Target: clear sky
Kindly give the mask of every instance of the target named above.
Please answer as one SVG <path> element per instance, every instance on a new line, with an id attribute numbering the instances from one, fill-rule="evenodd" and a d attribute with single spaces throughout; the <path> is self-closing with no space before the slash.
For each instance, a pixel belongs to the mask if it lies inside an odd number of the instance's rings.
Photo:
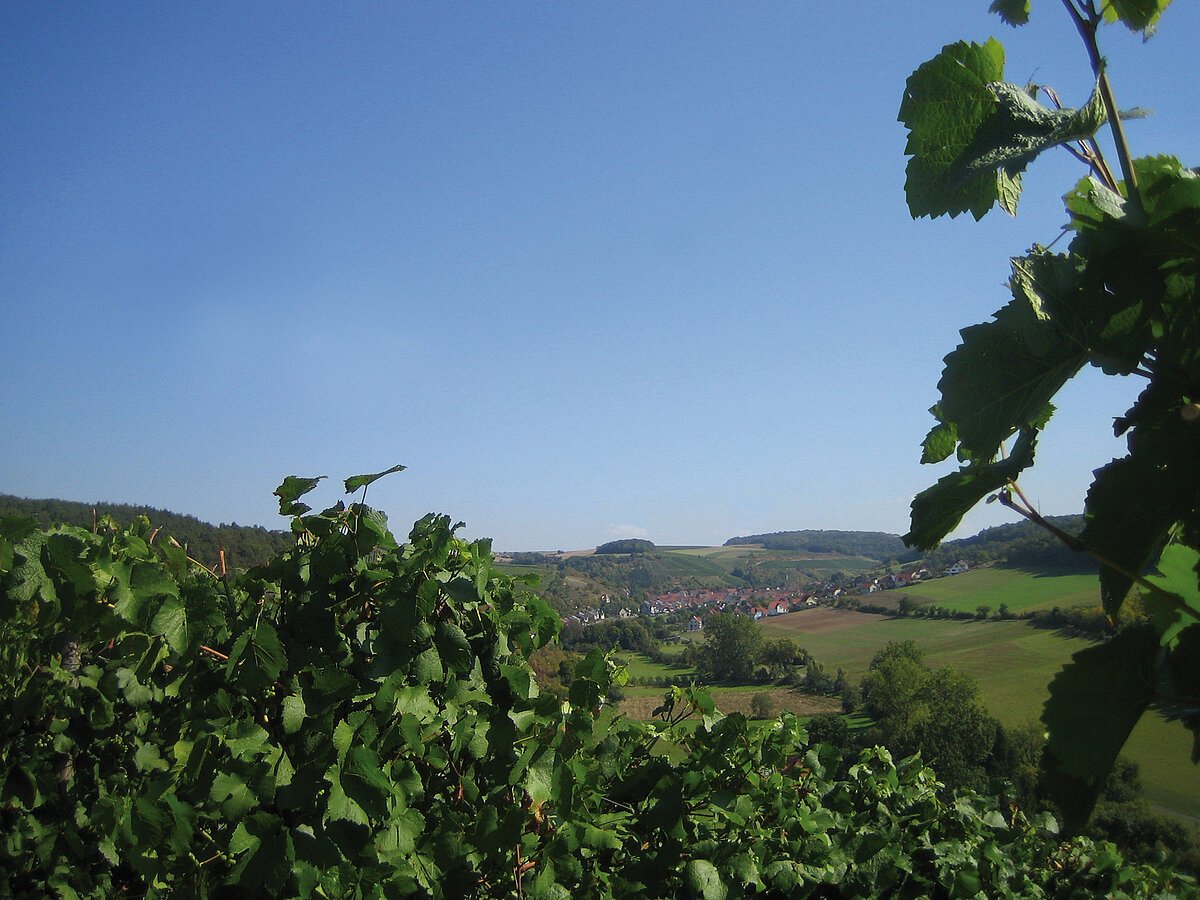
<path id="1" fill-rule="evenodd" d="M 941 367 L 961 328 L 985 319 L 1006 301 L 1007 257 L 1055 238 L 1064 220 L 1059 197 L 1083 172 L 1061 151 L 1031 168 L 1019 218 L 909 220 L 903 198 L 904 131 L 895 119 L 906 75 L 950 41 L 998 36 L 1008 48 L 1007 80 L 1051 83 L 1071 106 L 1084 102 L 1092 84 L 1084 53 L 1059 4 L 1035 2 L 1033 24 L 1014 31 L 986 12 L 987 1 L 803 3 L 15 3 L 0 4 L 0 493 L 143 503 L 211 520 L 282 527 L 271 491 L 285 474 L 344 476 L 408 465 L 370 490 L 399 533 L 426 511 L 447 512 L 502 549 L 575 549 L 630 535 L 665 543 L 719 543 L 736 534 L 805 528 L 906 531 L 910 498 L 946 470 L 918 464 Z M 1113 27 L 1104 35 L 1119 103 L 1155 110 L 1130 126 L 1134 154 L 1171 153 L 1200 164 L 1195 48 L 1200 4 L 1180 0 L 1149 44 Z M 1023 486 L 1047 514 L 1079 512 L 1093 469 L 1125 451 L 1109 427 L 1139 387 L 1091 371 L 1067 391 Z M 967 520 L 966 532 L 1013 517 L 994 505 Z"/>

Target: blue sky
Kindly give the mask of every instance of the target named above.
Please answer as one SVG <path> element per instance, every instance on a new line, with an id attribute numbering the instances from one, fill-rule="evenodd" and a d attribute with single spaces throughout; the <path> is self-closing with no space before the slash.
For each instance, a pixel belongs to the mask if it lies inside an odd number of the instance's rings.
<path id="1" fill-rule="evenodd" d="M 219 521 L 281 526 L 270 491 L 285 474 L 344 476 L 408 465 L 370 490 L 400 532 L 425 511 L 447 512 L 504 549 L 582 548 L 625 535 L 666 543 L 719 543 L 736 534 L 802 528 L 906 531 L 910 498 L 944 471 L 917 463 L 942 363 L 962 327 L 984 320 L 1006 300 L 1007 257 L 1059 234 L 1062 193 L 1082 174 L 1063 152 L 1034 163 L 1019 216 L 911 222 L 903 202 L 904 131 L 895 118 L 906 75 L 949 41 L 997 36 L 1008 46 L 1008 80 L 1051 83 L 1071 105 L 1085 100 L 1091 81 L 1082 49 L 1058 3 L 1036 3 L 1033 24 L 1015 32 L 987 13 L 985 0 L 928 2 L 903 17 L 896 4 L 863 0 L 817 16 L 804 3 L 6 4 L 0 7 L 0 205 L 6 211 L 0 233 L 0 493 L 144 503 Z M 1135 154 L 1172 153 L 1196 165 L 1200 141 L 1193 51 L 1200 8 L 1179 2 L 1149 44 L 1115 28 L 1104 35 L 1119 103 L 1155 110 L 1129 127 Z M 1079 511 L 1093 469 L 1125 451 L 1110 429 L 1139 386 L 1088 372 L 1067 390 L 1023 487 L 1047 514 Z M 967 519 L 965 532 L 1012 517 L 993 506 Z"/>

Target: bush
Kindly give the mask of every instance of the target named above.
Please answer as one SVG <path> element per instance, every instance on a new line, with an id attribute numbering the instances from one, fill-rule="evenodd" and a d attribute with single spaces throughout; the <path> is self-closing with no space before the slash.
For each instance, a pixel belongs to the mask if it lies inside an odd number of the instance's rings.
<path id="1" fill-rule="evenodd" d="M 753 695 L 751 699 L 751 711 L 753 716 L 758 719 L 765 719 L 772 718 L 775 714 L 777 707 L 776 701 L 772 694 L 768 692 L 761 692 Z"/>

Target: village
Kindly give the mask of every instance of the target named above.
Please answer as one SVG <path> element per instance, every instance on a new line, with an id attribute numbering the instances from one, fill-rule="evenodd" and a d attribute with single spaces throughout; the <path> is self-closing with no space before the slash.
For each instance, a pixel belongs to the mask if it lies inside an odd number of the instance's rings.
<path id="1" fill-rule="evenodd" d="M 847 599 L 905 587 L 924 581 L 960 574 L 970 570 L 967 561 L 960 560 L 952 565 L 933 571 L 923 566 L 884 575 L 865 574 L 822 582 L 809 591 L 768 588 L 739 588 L 672 590 L 645 600 L 636 609 L 612 600 L 608 595 L 602 595 L 596 606 L 584 607 L 563 618 L 564 625 L 586 625 L 612 618 L 669 616 L 682 624 L 687 613 L 692 613 L 686 620 L 686 631 L 702 631 L 706 617 L 721 613 L 748 616 L 756 620 L 809 610 L 817 607 L 844 604 Z"/>

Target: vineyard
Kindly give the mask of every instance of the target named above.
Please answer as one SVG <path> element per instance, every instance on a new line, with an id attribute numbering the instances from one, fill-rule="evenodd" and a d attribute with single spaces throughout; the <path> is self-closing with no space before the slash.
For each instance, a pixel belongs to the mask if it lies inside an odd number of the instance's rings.
<path id="1" fill-rule="evenodd" d="M 1172 729 L 1179 770 L 1194 778 L 1200 736 L 1200 173 L 1170 156 L 1134 157 L 1098 39 L 1107 25 L 1151 36 L 1170 0 L 1061 0 L 1096 79 L 1092 96 L 1070 109 L 1049 86 L 1008 84 L 999 41 L 950 43 L 909 78 L 898 113 L 908 133 L 906 198 L 913 218 L 1016 211 L 1025 170 L 1044 152 L 1063 149 L 1080 164 L 1082 177 L 1066 194 L 1066 247 L 1036 246 L 1011 262 L 1011 301 L 948 354 L 921 461 L 956 467 L 913 500 L 909 547 L 932 552 L 978 502 L 999 502 L 1098 568 L 1107 639 L 1079 645 L 1055 674 L 1029 667 L 1045 687 L 1042 721 L 1026 734 L 1023 776 L 985 789 L 987 755 L 1020 755 L 978 703 L 978 687 L 950 667 L 933 669 L 899 617 L 884 648 L 874 635 L 808 646 L 863 673 L 862 710 L 903 754 L 877 743 L 844 753 L 841 716 L 770 715 L 768 698 L 712 695 L 695 687 L 660 689 L 646 720 L 613 712 L 629 674 L 616 653 L 594 647 L 569 667 L 561 692 L 534 672 L 538 653 L 558 653 L 561 620 L 530 577 L 497 569 L 487 540 L 466 541 L 448 516 L 428 514 L 400 541 L 366 490 L 404 467 L 345 479 L 346 498 L 318 513 L 303 501 L 322 479 L 288 475 L 275 491 L 289 533 L 253 535 L 252 567 L 203 561 L 145 516 L 126 527 L 100 514 L 89 528 L 0 515 L 0 897 L 685 897 L 798 896 L 1025 897 L 1198 895 L 1196 881 L 1162 852 L 1149 860 L 1085 832 L 1130 773 L 1118 755 L 1153 726 Z M 1135 404 L 1113 421 L 1129 452 L 1096 471 L 1079 529 L 1042 517 L 1019 486 L 1063 387 L 1086 366 L 1145 384 Z M 982 674 L 1029 643 L 1059 639 L 1008 622 L 922 623 L 934 653 L 951 654 L 966 629 L 983 629 L 997 650 L 972 660 Z M 693 658 L 697 670 L 724 682 L 748 681 L 756 660 L 706 643 Z M 682 553 L 637 577 L 734 578 L 701 554 Z M 752 621 L 731 615 L 710 620 L 705 632 L 763 640 Z M 990 8 L 1013 28 L 1029 21 L 1031 0 L 996 0 Z M 618 565 L 603 554 L 580 563 L 580 573 Z M 926 600 L 953 605 L 953 584 Z M 1028 704 L 1028 690 L 991 702 Z"/>
<path id="2" fill-rule="evenodd" d="M 557 616 L 524 584 L 493 569 L 487 542 L 465 542 L 446 517 L 426 516 L 400 545 L 379 511 L 356 502 L 313 513 L 299 500 L 317 479 L 288 478 L 279 488 L 281 512 L 291 516 L 295 547 L 241 576 L 203 568 L 143 522 L 128 530 L 100 521 L 95 532 L 68 527 L 40 530 L 30 520 L 3 520 L 3 700 L 0 892 L 7 896 L 220 895 L 231 888 L 250 896 L 696 896 L 857 894 L 1054 896 L 1072 892 L 1143 894 L 1191 889 L 1172 872 L 1128 864 L 1112 845 L 1060 838 L 1051 818 L 967 792 L 948 795 L 919 759 L 895 760 L 883 749 L 867 750 L 838 777 L 839 761 L 787 713 L 768 728 L 752 728 L 743 714 L 721 715 L 703 691 L 673 688 L 651 723 L 601 717 L 605 694 L 624 673 L 597 650 L 578 664 L 567 698 L 540 693 L 527 656 L 556 636 Z M 377 475 L 347 479 L 347 492 L 364 489 Z M 671 759 L 648 751 L 662 742 L 680 749 Z"/>

